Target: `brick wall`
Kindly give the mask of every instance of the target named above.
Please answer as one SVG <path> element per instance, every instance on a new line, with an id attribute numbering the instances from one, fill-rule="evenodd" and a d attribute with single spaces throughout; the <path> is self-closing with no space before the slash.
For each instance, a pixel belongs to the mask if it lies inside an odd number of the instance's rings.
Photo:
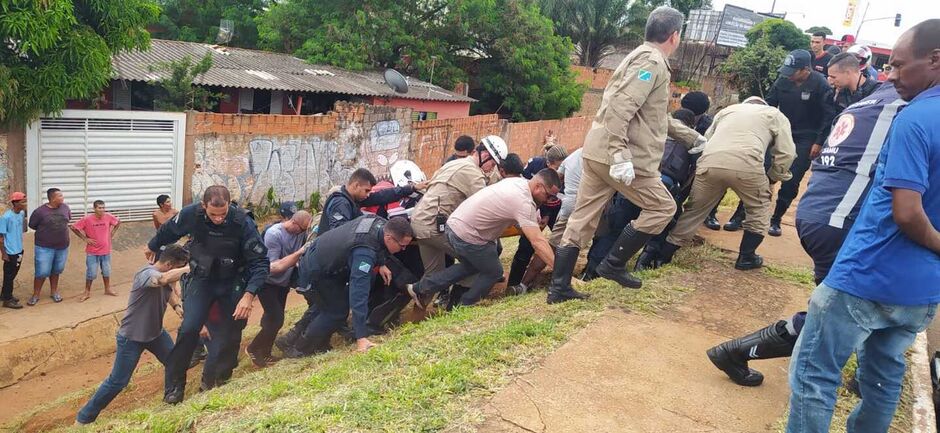
<path id="1" fill-rule="evenodd" d="M 191 200 L 195 200 L 207 186 L 215 184 L 227 185 L 236 201 L 255 203 L 263 201 L 268 190 L 273 189 L 278 200 L 308 200 L 313 192 L 327 193 L 333 186 L 346 182 L 353 169 L 367 167 L 379 178 L 388 177 L 388 167 L 400 159 L 413 159 L 430 177 L 453 151 L 453 143 L 460 135 L 468 135 L 477 140 L 487 135 L 500 135 L 509 142 L 510 151 L 519 154 L 523 160 L 540 154 L 548 136 L 571 150 L 581 146 L 591 120 L 585 117 L 521 123 L 509 123 L 492 114 L 445 120 L 412 121 L 412 109 L 338 102 L 332 112 L 319 116 L 215 114 L 190 112 L 187 118 L 185 187 Z"/>

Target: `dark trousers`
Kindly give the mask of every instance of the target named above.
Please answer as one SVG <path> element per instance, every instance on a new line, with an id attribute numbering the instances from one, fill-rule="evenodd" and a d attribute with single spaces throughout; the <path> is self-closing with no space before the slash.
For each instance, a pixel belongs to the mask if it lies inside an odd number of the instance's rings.
<path id="1" fill-rule="evenodd" d="M 811 165 L 810 153 L 813 139 L 800 139 L 795 136 L 797 155 L 790 168 L 792 175 L 791 179 L 782 183 L 778 193 L 775 210 L 771 220 L 772 222 L 779 223 L 782 217 L 786 212 L 793 200 L 797 197 L 800 185 L 805 174 L 809 169 Z"/>
<path id="2" fill-rule="evenodd" d="M 314 287 L 303 293 L 310 305 L 302 320 L 306 318 L 306 324 L 301 335 L 295 345 L 297 349 L 305 353 L 313 353 L 329 350 L 331 347 L 329 343 L 332 335 L 345 325 L 350 310 L 348 284 L 348 276 L 337 277 L 332 276 L 317 279 Z"/>
<path id="3" fill-rule="evenodd" d="M 495 283 L 503 277 L 503 268 L 500 262 L 495 241 L 482 245 L 471 244 L 464 241 L 454 234 L 450 227 L 445 227 L 445 236 L 457 255 L 458 263 L 441 271 L 427 275 L 415 285 L 415 290 L 422 295 L 428 295 L 441 292 L 465 278 L 476 275 L 468 291 L 462 294 L 460 301 L 461 305 L 471 305 L 475 304 L 489 293 Z"/>
<path id="4" fill-rule="evenodd" d="M 284 323 L 286 300 L 290 290 L 289 288 L 270 284 L 265 284 L 258 296 L 264 312 L 260 322 L 261 329 L 248 347 L 249 350 L 260 355 L 270 355 L 275 340 L 279 331 L 282 327 Z"/>
<path id="5" fill-rule="evenodd" d="M 8 300 L 12 299 L 13 295 L 14 282 L 20 268 L 23 254 L 8 254 L 9 260 L 3 263 L 3 278 L 2 291 L 0 291 L 0 300 Z"/>
<path id="6" fill-rule="evenodd" d="M 401 311 L 412 301 L 405 289 L 408 284 L 412 284 L 418 281 L 423 274 L 424 268 L 417 248 L 411 247 L 387 259 L 386 265 L 392 273 L 392 280 L 390 285 L 386 285 L 383 279 L 378 275 L 374 278 L 369 300 L 369 314 L 367 324 L 371 333 L 383 333 L 385 329 L 398 323 Z"/>
<path id="7" fill-rule="evenodd" d="M 814 263 L 814 274 L 816 285 L 820 284 L 828 274 L 850 229 L 844 228 L 840 229 L 826 224 L 816 223 L 798 219 L 796 225 L 801 244 Z"/>
<path id="8" fill-rule="evenodd" d="M 220 344 L 219 350 L 215 351 L 210 346 L 210 356 L 206 361 L 203 374 L 203 382 L 211 386 L 218 380 L 225 380 L 230 377 L 236 363 L 241 335 L 244 323 L 237 323 L 232 316 L 241 293 L 235 291 L 235 282 L 231 280 L 211 280 L 194 278 L 189 282 L 189 286 L 184 292 L 183 306 L 185 311 L 183 320 L 178 332 L 176 343 L 171 352 L 166 366 L 165 379 L 166 391 L 185 386 L 186 372 L 194 352 L 200 341 L 199 333 L 202 327 L 206 325 L 211 305 L 217 301 L 220 312 L 220 319 L 216 330 L 210 329 L 211 339 L 214 344 Z M 212 356 L 213 352 L 217 352 L 218 359 Z"/>
<path id="9" fill-rule="evenodd" d="M 587 269 L 594 269 L 607 255 L 627 224 L 638 217 L 642 209 L 631 202 L 625 197 L 617 192 L 613 197 L 604 216 L 606 220 L 606 226 L 601 226 L 595 235 L 587 256 L 588 260 Z"/>
<path id="10" fill-rule="evenodd" d="M 128 384 L 139 362 L 142 352 L 146 350 L 154 354 L 161 363 L 165 364 L 173 347 L 173 340 L 164 330 L 157 338 L 149 342 L 139 342 L 130 340 L 119 334 L 115 337 L 117 341 L 116 347 L 115 360 L 110 374 L 98 388 L 93 396 L 77 414 L 77 422 L 84 424 L 94 422 L 98 416 Z"/>

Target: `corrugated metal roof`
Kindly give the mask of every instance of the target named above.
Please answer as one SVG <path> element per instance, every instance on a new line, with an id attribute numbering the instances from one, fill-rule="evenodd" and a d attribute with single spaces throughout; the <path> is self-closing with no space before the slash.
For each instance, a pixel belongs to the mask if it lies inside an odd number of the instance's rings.
<path id="1" fill-rule="evenodd" d="M 409 90 L 408 94 L 398 94 L 385 85 L 382 73 L 378 71 L 351 71 L 327 65 L 315 65 L 285 54 L 180 41 L 152 39 L 149 51 L 130 51 L 115 55 L 112 60 L 116 79 L 139 81 L 152 81 L 166 74 L 150 70 L 161 63 L 179 60 L 187 56 L 198 62 L 207 52 L 213 56 L 213 66 L 208 72 L 196 80 L 197 84 L 228 87 L 307 92 L 328 92 L 361 96 L 394 97 L 423 100 L 462 102 L 472 102 L 476 100 L 413 78 L 408 78 Z"/>

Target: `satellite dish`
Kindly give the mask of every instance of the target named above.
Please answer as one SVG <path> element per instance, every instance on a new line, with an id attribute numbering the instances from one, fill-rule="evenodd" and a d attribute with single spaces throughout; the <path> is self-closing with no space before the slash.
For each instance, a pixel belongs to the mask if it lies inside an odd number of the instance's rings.
<path id="1" fill-rule="evenodd" d="M 233 37 L 235 32 L 233 20 L 223 19 L 220 22 L 220 24 L 216 40 L 217 44 L 223 45 L 229 43 Z"/>
<path id="2" fill-rule="evenodd" d="M 397 71 L 393 69 L 387 69 L 384 73 L 385 82 L 391 89 L 397 93 L 403 94 L 408 93 L 409 87 L 406 78 L 402 74 Z"/>

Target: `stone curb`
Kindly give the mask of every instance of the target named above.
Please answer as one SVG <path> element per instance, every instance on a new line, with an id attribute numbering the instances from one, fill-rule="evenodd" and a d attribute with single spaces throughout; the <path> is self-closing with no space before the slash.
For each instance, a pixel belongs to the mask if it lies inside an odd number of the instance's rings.
<path id="1" fill-rule="evenodd" d="M 927 339 L 926 333 L 922 332 L 917 335 L 910 352 L 912 381 L 914 400 L 912 410 L 912 433 L 937 433 L 935 409 L 933 403 L 933 395 Z"/>

